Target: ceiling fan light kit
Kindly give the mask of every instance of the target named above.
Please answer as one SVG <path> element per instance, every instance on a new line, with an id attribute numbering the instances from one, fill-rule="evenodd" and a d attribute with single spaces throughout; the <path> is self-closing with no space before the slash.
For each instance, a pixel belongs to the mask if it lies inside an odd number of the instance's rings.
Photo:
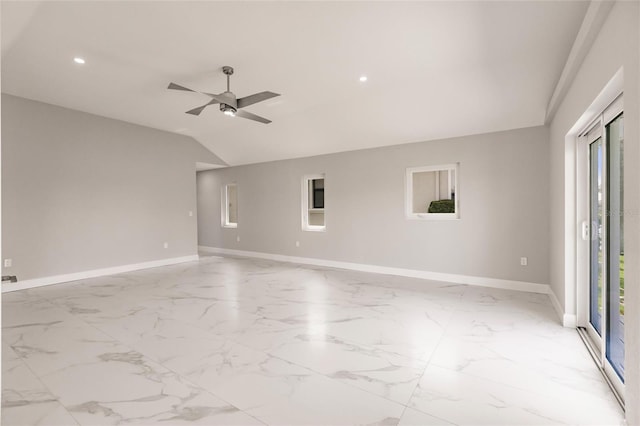
<path id="1" fill-rule="evenodd" d="M 226 116 L 240 117 L 267 124 L 272 122 L 270 120 L 240 109 L 250 105 L 279 96 L 279 94 L 267 91 L 257 93 L 252 95 L 237 99 L 235 95 L 230 89 L 230 76 L 234 74 L 234 69 L 229 66 L 225 66 L 221 69 L 227 77 L 227 90 L 219 94 L 214 94 L 203 92 L 199 92 L 174 83 L 169 84 L 168 89 L 194 92 L 203 94 L 208 96 L 212 99 L 206 104 L 188 111 L 185 113 L 198 116 L 207 106 L 215 104 L 220 104 L 220 109 Z"/>
<path id="2" fill-rule="evenodd" d="M 236 109 L 226 104 L 221 104 L 220 106 L 220 110 L 226 115 L 231 116 L 235 116 L 235 115 L 237 111 Z"/>

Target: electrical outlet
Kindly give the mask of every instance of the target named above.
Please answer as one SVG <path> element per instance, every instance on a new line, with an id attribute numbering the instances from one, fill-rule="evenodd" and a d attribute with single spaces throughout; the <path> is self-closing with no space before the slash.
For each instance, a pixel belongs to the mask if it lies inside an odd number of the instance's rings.
<path id="1" fill-rule="evenodd" d="M 164 242 L 163 247 L 164 245 L 164 247 L 166 250 L 169 246 L 168 242 Z"/>
<path id="2" fill-rule="evenodd" d="M 192 217 L 193 215 L 193 211 L 189 211 L 189 217 Z"/>
<path id="3" fill-rule="evenodd" d="M 240 242 L 240 236 L 237 236 L 236 241 L 239 242 Z"/>
<path id="4" fill-rule="evenodd" d="M 295 244 L 296 247 L 300 247 L 300 242 L 298 241 L 296 241 Z"/>
<path id="5" fill-rule="evenodd" d="M 520 260 L 520 265 L 523 266 L 527 266 L 528 264 L 528 258 L 526 257 L 521 257 Z"/>
<path id="6" fill-rule="evenodd" d="M 7 268 L 12 267 L 12 259 L 5 259 L 4 262 L 4 267 Z"/>

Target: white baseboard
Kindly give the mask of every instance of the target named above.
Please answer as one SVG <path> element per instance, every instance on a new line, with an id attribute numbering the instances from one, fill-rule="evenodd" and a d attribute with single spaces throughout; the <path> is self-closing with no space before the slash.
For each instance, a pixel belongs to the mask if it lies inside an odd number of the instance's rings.
<path id="1" fill-rule="evenodd" d="M 577 316 L 573 314 L 564 314 L 562 317 L 562 322 L 564 327 L 571 328 L 576 328 L 577 326 Z"/>
<path id="2" fill-rule="evenodd" d="M 104 276 L 111 275 L 138 270 L 170 265 L 187 262 L 196 261 L 200 258 L 198 255 L 187 256 L 157 260 L 140 263 L 92 270 L 60 275 L 39 278 L 20 281 L 13 283 L 2 283 L 2 293 L 44 286 L 54 284 Z"/>
<path id="3" fill-rule="evenodd" d="M 321 259 L 290 256 L 258 252 L 199 246 L 200 251 L 217 254 L 257 258 L 278 261 L 305 264 L 383 274 L 401 276 L 470 285 L 522 291 L 546 294 L 550 293 L 550 288 L 547 284 L 543 284 L 473 276 L 452 274 L 374 265 L 353 263 Z"/>
<path id="4" fill-rule="evenodd" d="M 550 300 L 551 298 L 552 305 L 554 308 L 559 317 L 563 322 L 564 324 L 564 310 L 561 305 L 557 297 L 554 292 L 550 289 L 549 294 Z"/>
<path id="5" fill-rule="evenodd" d="M 569 328 L 576 328 L 577 324 L 577 316 L 573 314 L 569 314 L 565 313 L 563 308 L 554 292 L 550 288 L 549 295 L 553 306 L 562 322 L 563 326 Z"/>

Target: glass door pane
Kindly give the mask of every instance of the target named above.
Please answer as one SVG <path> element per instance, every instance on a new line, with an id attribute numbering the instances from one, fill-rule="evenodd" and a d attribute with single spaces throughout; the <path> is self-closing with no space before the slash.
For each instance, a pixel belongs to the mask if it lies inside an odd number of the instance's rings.
<path id="1" fill-rule="evenodd" d="M 624 225 L 623 160 L 623 118 L 622 114 L 606 125 L 607 154 L 608 160 L 607 175 L 608 179 L 607 202 L 607 219 L 608 261 L 607 265 L 608 275 L 606 337 L 606 357 L 618 376 L 624 383 L 624 259 L 624 246 L 623 229 Z"/>
<path id="2" fill-rule="evenodd" d="M 603 295 L 604 266 L 603 223 L 604 219 L 603 214 L 603 205 L 604 201 L 603 186 L 603 149 L 602 138 L 599 138 L 590 144 L 589 150 L 590 172 L 589 180 L 590 210 L 590 280 L 589 303 L 589 320 L 594 329 L 600 336 L 602 335 Z"/>

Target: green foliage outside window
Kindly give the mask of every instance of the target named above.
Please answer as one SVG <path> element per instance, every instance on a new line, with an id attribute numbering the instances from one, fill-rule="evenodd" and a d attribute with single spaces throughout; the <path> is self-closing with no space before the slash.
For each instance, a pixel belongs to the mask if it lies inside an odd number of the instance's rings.
<path id="1" fill-rule="evenodd" d="M 455 213 L 455 201 L 450 199 L 443 200 L 439 200 L 431 202 L 428 209 L 428 213 Z"/>

